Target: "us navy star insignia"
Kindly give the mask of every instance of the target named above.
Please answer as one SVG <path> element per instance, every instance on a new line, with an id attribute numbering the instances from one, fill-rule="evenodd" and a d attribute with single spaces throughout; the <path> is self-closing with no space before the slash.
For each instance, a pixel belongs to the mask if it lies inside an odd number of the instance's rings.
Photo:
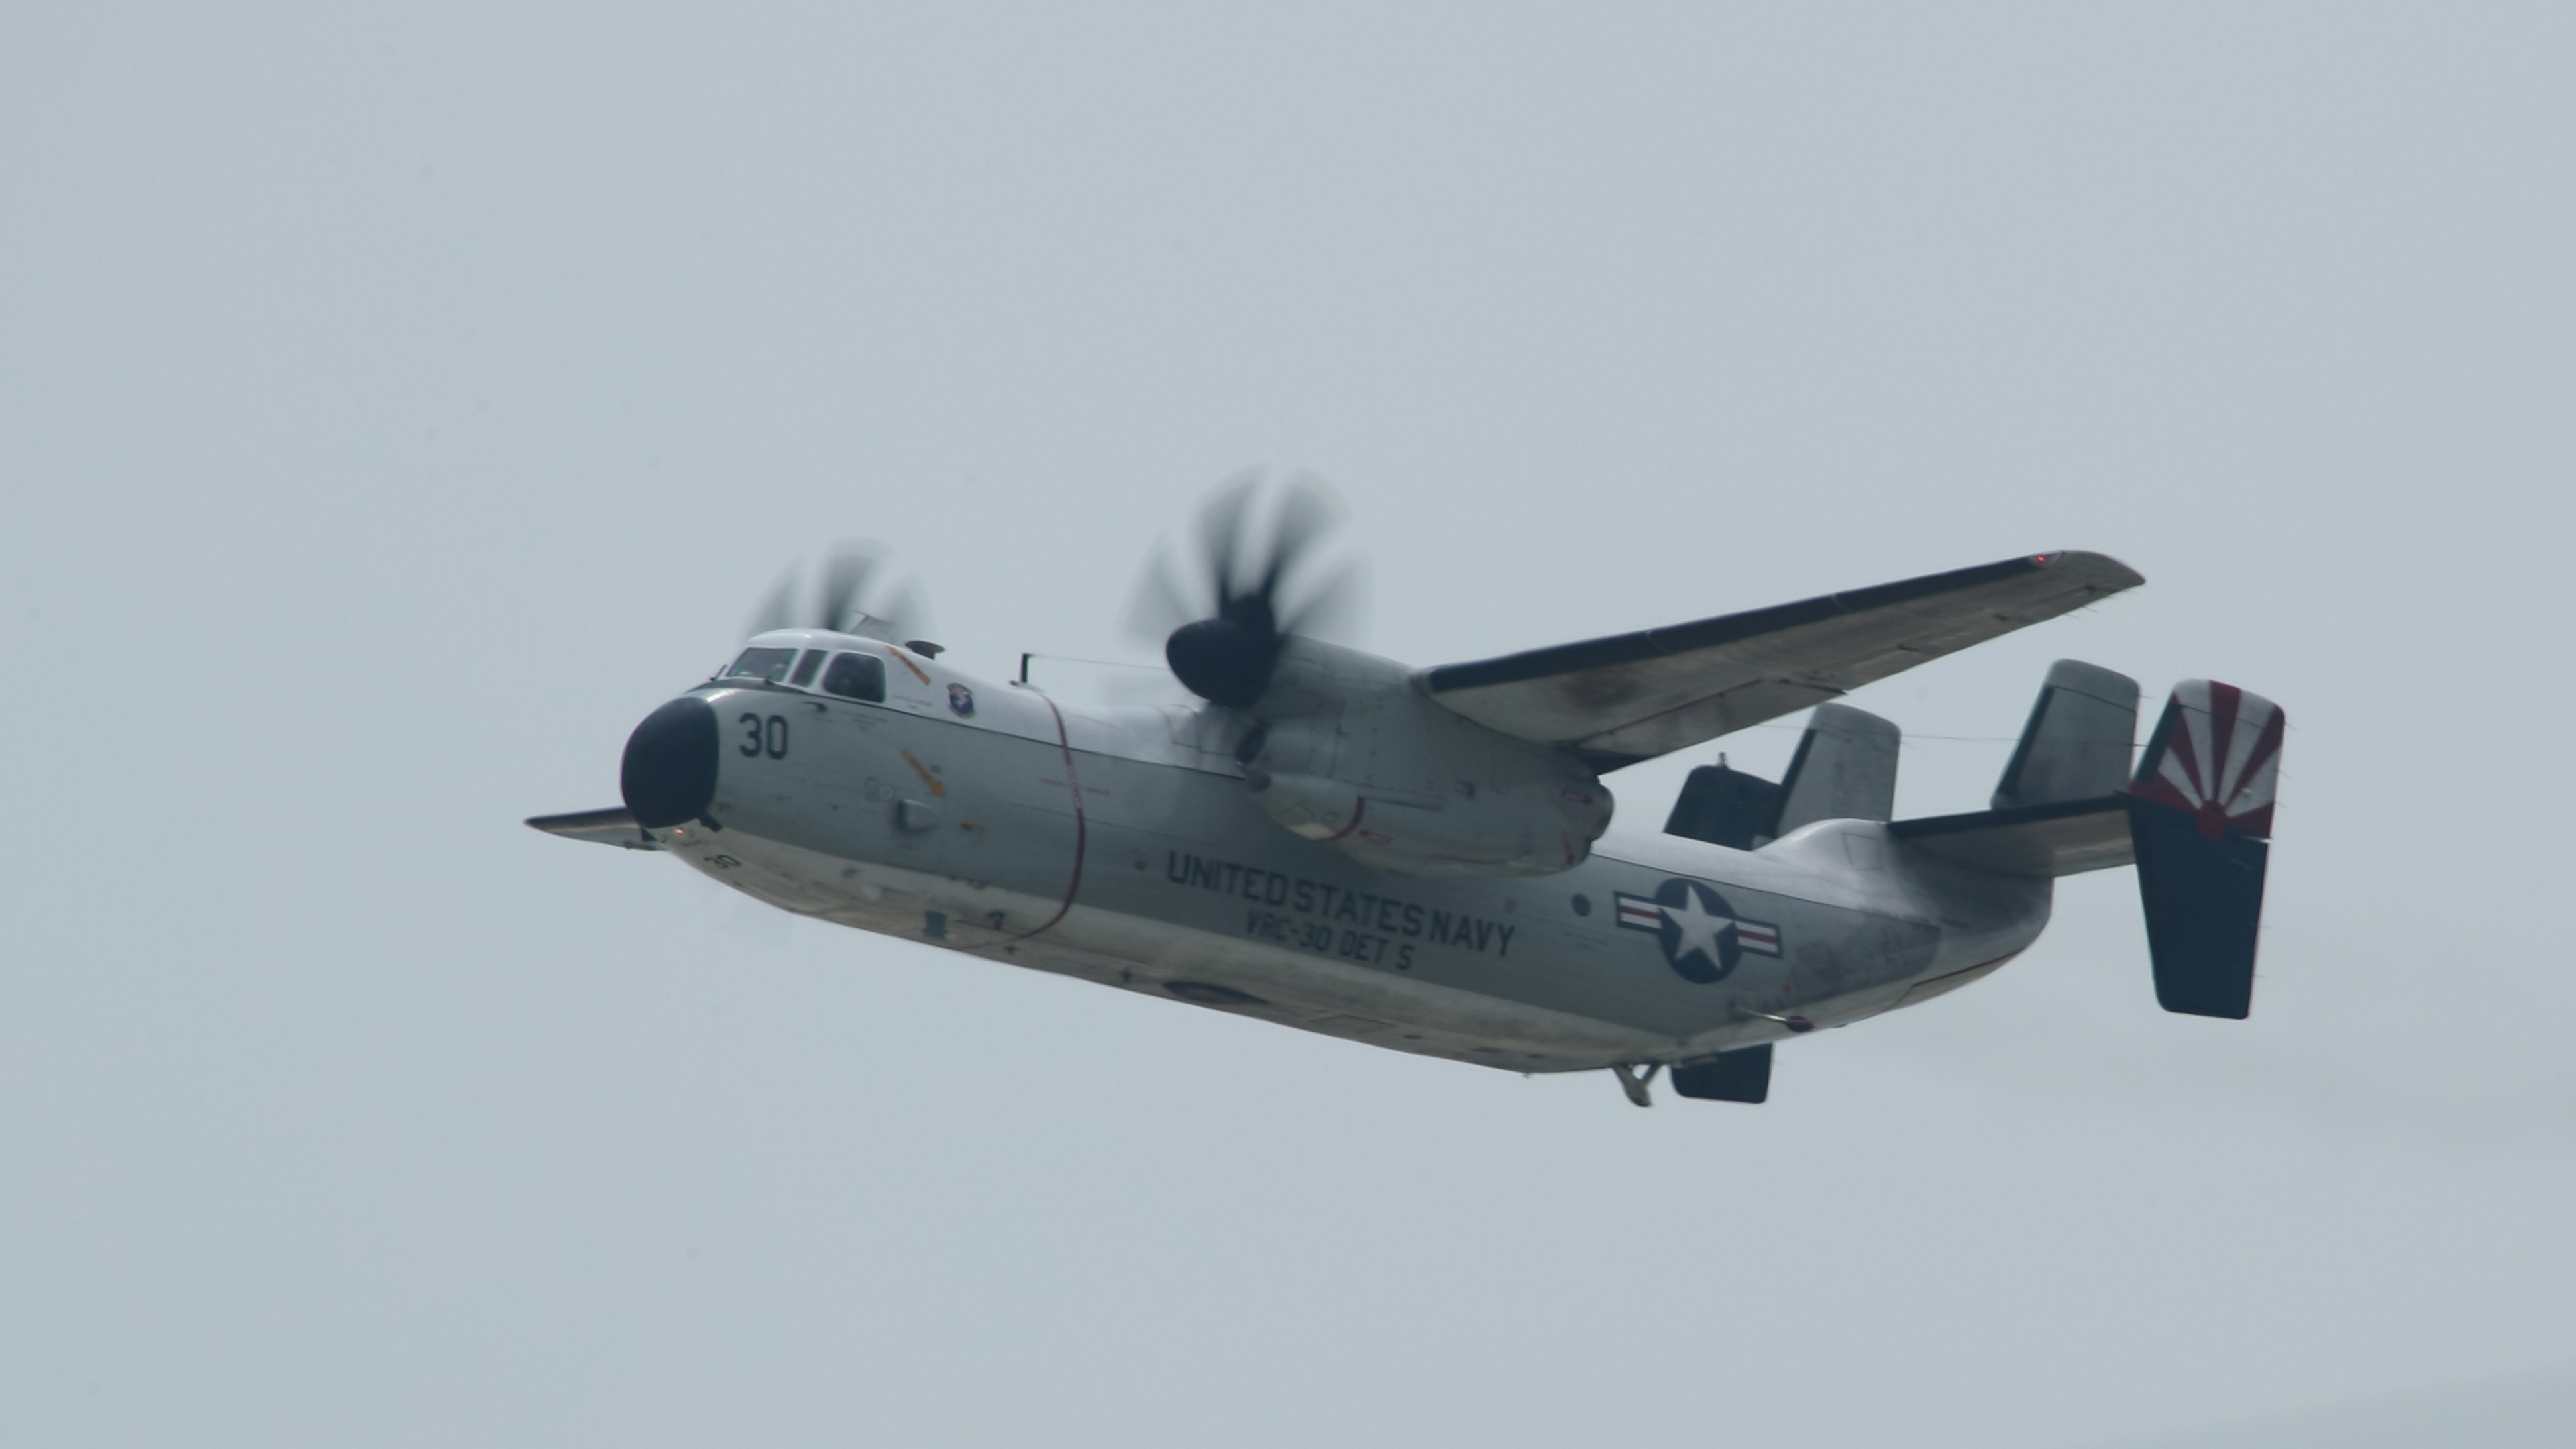
<path id="1" fill-rule="evenodd" d="M 1654 932 L 1665 961 L 1686 980 L 1701 984 L 1715 983 L 1735 971 L 1745 953 L 1779 957 L 1780 933 L 1777 925 L 1740 918 L 1721 895 L 1701 882 L 1677 878 L 1666 881 L 1651 897 L 1615 892 L 1617 926 L 1622 929 Z"/>
<path id="2" fill-rule="evenodd" d="M 1732 918 L 1705 912 L 1695 898 L 1687 899 L 1677 908 L 1667 908 L 1664 915 L 1680 930 L 1675 950 L 1675 959 L 1694 955 L 1701 956 L 1712 968 L 1719 965 L 1723 936 L 1733 930 L 1735 923 Z"/>

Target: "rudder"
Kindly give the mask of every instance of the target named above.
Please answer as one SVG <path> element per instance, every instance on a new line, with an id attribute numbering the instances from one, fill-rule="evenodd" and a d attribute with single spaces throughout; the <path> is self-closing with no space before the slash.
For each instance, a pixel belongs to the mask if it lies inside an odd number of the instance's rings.
<path id="1" fill-rule="evenodd" d="M 2169 1011 L 2232 1019 L 2248 1017 L 2285 715 L 2272 701 L 2224 683 L 2195 679 L 2176 686 L 2127 790 L 2131 832 L 2159 1004 Z"/>

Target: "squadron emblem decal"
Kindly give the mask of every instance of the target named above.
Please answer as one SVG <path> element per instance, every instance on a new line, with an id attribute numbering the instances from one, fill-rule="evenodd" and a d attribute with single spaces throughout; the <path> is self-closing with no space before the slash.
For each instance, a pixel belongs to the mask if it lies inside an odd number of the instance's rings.
<path id="1" fill-rule="evenodd" d="M 1614 893 L 1618 928 L 1656 933 L 1665 961 L 1686 980 L 1701 984 L 1715 983 L 1733 972 L 1746 952 L 1773 957 L 1780 956 L 1780 932 L 1776 925 L 1739 918 L 1721 895 L 1703 883 L 1679 878 L 1666 881 L 1652 897 Z"/>

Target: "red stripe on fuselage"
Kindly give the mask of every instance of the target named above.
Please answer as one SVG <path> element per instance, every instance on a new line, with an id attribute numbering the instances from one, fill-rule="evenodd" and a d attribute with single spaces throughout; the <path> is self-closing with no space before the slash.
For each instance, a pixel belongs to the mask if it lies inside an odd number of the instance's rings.
<path id="1" fill-rule="evenodd" d="M 1074 861 L 1066 892 L 1055 913 L 1034 929 L 1008 938 L 1005 944 L 1027 940 L 1054 927 L 1067 915 L 1079 889 L 1087 848 L 1087 822 L 1078 776 L 1066 726 L 1060 711 L 1051 698 L 1041 692 L 1037 695 L 1046 703 L 1054 719 L 1059 738 L 1059 746 L 1076 829 Z"/>
<path id="2" fill-rule="evenodd" d="M 1365 815 L 1366 801 L 1363 796 L 1356 800 L 1353 820 L 1340 831 L 1325 839 L 1325 844 L 1343 839 L 1358 829 Z"/>

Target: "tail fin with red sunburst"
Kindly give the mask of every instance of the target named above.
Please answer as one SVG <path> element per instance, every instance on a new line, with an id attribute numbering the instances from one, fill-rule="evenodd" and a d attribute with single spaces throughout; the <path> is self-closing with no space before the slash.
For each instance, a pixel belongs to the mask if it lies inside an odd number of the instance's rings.
<path id="1" fill-rule="evenodd" d="M 2248 1016 L 2285 715 L 2273 702 L 2228 684 L 2194 679 L 2176 685 L 2126 793 L 2158 1000 L 2170 1012 L 2238 1019 Z"/>

